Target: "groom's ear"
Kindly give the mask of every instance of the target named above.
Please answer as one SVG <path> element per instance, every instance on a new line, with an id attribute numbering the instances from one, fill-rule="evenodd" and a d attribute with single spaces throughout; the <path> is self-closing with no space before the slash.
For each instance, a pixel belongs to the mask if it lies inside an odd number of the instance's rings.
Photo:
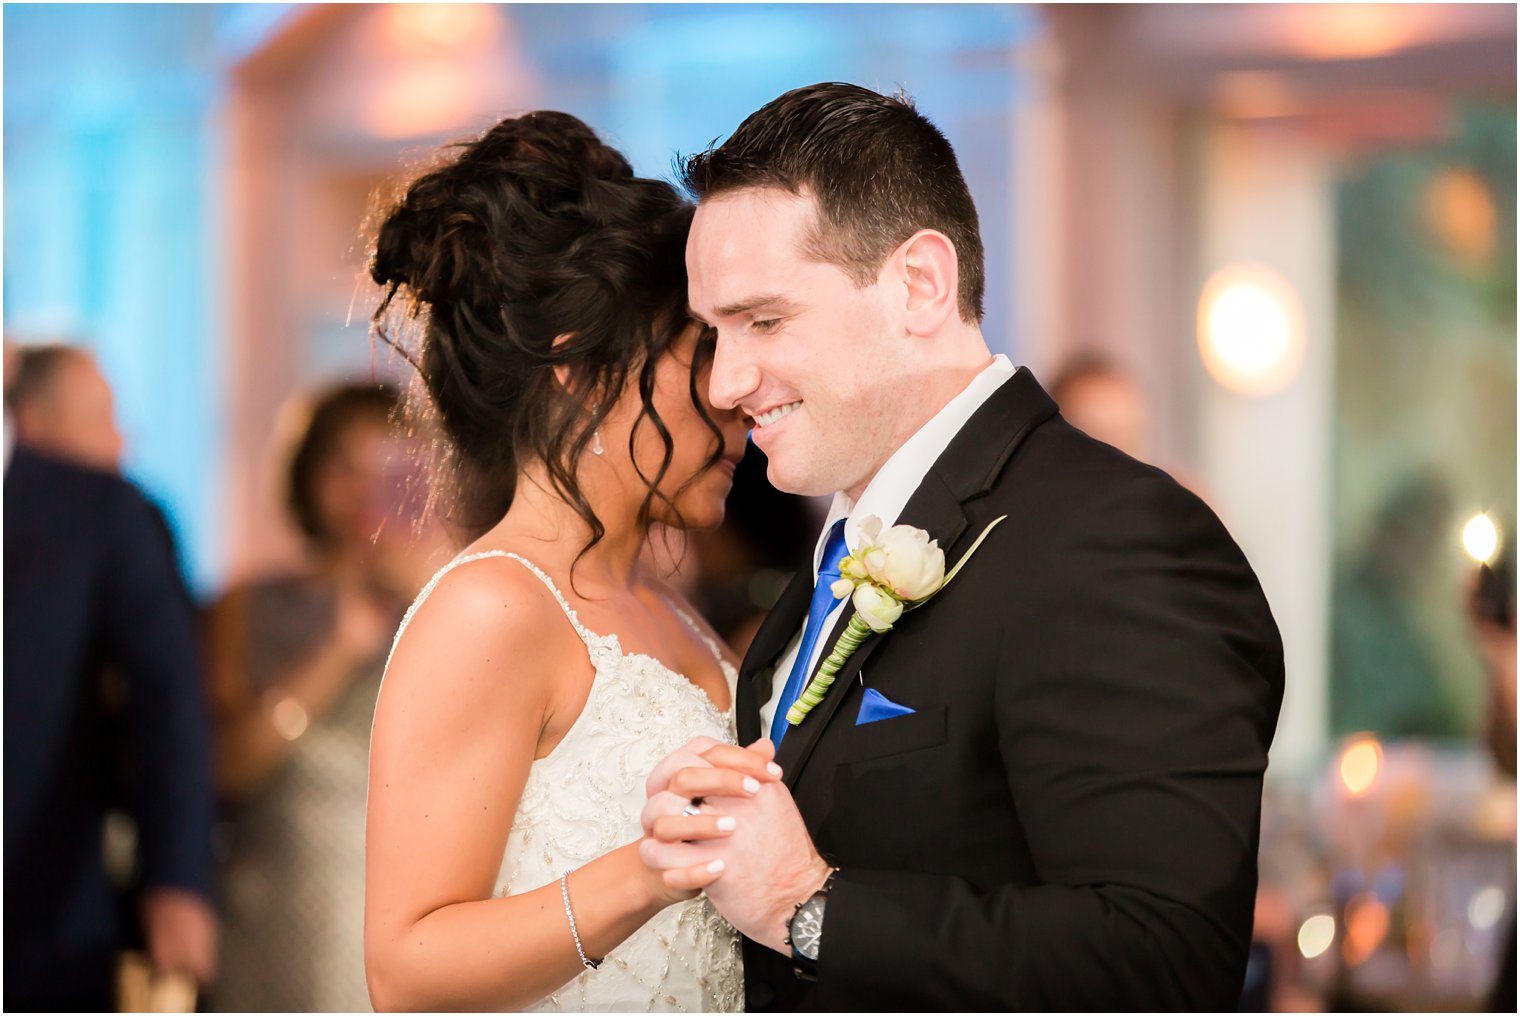
<path id="1" fill-rule="evenodd" d="M 893 261 L 898 267 L 904 294 L 905 324 L 909 333 L 918 336 L 933 335 L 958 308 L 958 262 L 954 245 L 944 234 L 932 229 L 924 229 L 915 234 L 901 245 Z"/>

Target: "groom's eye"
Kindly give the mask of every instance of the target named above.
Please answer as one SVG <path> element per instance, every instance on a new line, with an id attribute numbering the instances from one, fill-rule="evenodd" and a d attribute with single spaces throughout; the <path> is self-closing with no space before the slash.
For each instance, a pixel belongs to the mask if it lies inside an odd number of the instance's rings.
<path id="1" fill-rule="evenodd" d="M 780 319 L 765 319 L 752 321 L 750 326 L 750 330 L 764 334 L 772 332 L 780 323 Z"/>

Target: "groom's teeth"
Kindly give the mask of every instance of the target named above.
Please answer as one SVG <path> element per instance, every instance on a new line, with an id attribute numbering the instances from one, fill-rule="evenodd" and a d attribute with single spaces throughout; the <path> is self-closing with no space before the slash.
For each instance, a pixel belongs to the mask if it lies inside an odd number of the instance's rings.
<path id="1" fill-rule="evenodd" d="M 757 424 L 762 427 L 772 424 L 792 412 L 800 406 L 801 402 L 795 402 L 769 411 L 755 418 Z"/>

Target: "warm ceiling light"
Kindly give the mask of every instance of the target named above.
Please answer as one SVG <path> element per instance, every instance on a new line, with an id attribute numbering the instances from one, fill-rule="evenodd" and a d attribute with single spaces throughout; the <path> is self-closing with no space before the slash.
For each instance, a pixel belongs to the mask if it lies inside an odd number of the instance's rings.
<path id="1" fill-rule="evenodd" d="M 1469 520 L 1463 529 L 1462 540 L 1464 548 L 1470 557 L 1480 564 L 1491 564 L 1498 547 L 1498 531 L 1496 525 L 1488 515 L 1480 513 Z"/>
<path id="2" fill-rule="evenodd" d="M 1295 377 L 1302 363 L 1305 344 L 1303 314 L 1295 291 L 1279 273 L 1262 265 L 1233 265 L 1215 272 L 1203 289 L 1198 308 L 1198 338 L 1202 359 L 1211 376 L 1223 387 L 1243 395 L 1262 396 L 1281 390 Z"/>
<path id="3" fill-rule="evenodd" d="M 399 48 L 414 52 L 468 48 L 478 50 L 487 48 L 494 43 L 498 24 L 496 12 L 487 4 L 449 3 L 403 3 L 388 5 L 386 22 L 386 33 L 391 42 Z"/>
<path id="4" fill-rule="evenodd" d="M 1405 4 L 1337 3 L 1333 4 L 1309 4 L 1285 8 L 1285 13 L 1293 19 L 1294 27 L 1292 32 L 1295 48 L 1306 57 L 1323 60 L 1368 58 L 1387 55 L 1416 42 L 1415 13 L 1404 9 Z"/>

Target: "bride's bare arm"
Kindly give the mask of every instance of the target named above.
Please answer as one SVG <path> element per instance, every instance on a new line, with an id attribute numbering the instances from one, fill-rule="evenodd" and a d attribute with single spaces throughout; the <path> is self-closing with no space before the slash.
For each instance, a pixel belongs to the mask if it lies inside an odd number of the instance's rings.
<path id="1" fill-rule="evenodd" d="M 371 999 L 378 1010 L 517 1009 L 543 997 L 582 970 L 557 882 L 521 895 L 491 898 L 520 794 L 545 731 L 564 726 L 552 715 L 567 675 L 591 672 L 583 647 L 554 602 L 530 574 L 484 565 L 448 574 L 413 619 L 395 652 L 378 702 L 372 738 L 366 850 L 365 953 Z M 666 889 L 659 874 L 642 864 L 635 841 L 582 866 L 568 877 L 578 931 L 588 956 L 602 957 L 664 907 L 693 893 Z"/>

